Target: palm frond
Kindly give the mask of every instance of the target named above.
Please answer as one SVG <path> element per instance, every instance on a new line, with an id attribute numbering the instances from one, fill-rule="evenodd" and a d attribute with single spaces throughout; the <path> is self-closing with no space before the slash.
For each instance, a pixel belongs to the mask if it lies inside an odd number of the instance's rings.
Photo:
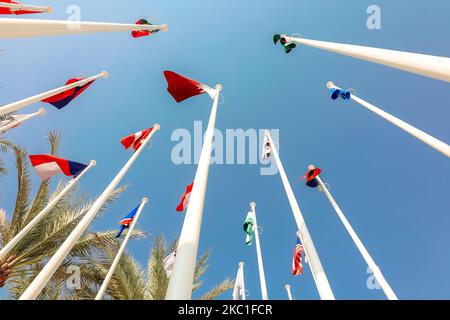
<path id="1" fill-rule="evenodd" d="M 154 238 L 151 254 L 148 261 L 147 268 L 147 288 L 146 288 L 149 299 L 154 300 L 164 300 L 166 294 L 168 283 L 169 282 L 163 265 L 163 261 L 168 254 L 169 254 L 167 249 L 166 242 L 163 236 L 161 235 Z"/>
<path id="2" fill-rule="evenodd" d="M 234 288 L 234 283 L 235 282 L 230 279 L 225 279 L 223 282 L 217 285 L 211 290 L 204 294 L 200 299 L 201 300 L 212 300 L 216 298 L 225 292 L 229 290 Z"/>

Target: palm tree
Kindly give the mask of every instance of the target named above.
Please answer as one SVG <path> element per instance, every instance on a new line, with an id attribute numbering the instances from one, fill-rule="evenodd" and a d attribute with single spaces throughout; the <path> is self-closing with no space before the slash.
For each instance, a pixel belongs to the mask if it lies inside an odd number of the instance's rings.
<path id="1" fill-rule="evenodd" d="M 5 138 L 6 137 L 0 136 L 0 152 L 5 152 L 11 149 L 13 149 L 14 145 Z M 0 175 L 6 174 L 6 168 L 5 168 L 3 159 L 0 159 Z M 0 116 L 0 120 L 1 122 L 1 118 Z"/>
<path id="2" fill-rule="evenodd" d="M 55 252 L 84 215 L 90 208 L 93 202 L 75 190 L 67 194 L 58 203 L 8 255 L 0 264 L 0 288 L 7 284 L 11 297 L 18 298 Z M 49 192 L 49 180 L 42 182 L 33 200 L 31 196 L 30 165 L 26 149 L 17 146 L 11 145 L 16 157 L 16 163 L 18 178 L 18 187 L 15 206 L 9 222 L 5 211 L 0 209 L 0 248 L 7 243 L 44 208 L 47 203 L 56 196 L 66 183 L 60 182 L 52 196 Z M 39 297 L 41 299 L 69 299 L 78 294 L 69 290 L 65 284 L 68 278 L 67 267 L 71 265 L 78 265 L 83 268 L 85 262 L 100 257 L 105 250 L 116 250 L 118 243 L 115 235 L 116 231 L 107 231 L 96 233 L 85 233 L 79 240 Z M 56 155 L 60 140 L 59 134 L 50 131 L 48 138 L 52 155 Z M 109 198 L 102 211 L 124 191 L 126 187 L 119 187 Z M 133 233 L 133 237 L 141 238 L 145 236 L 144 232 L 138 230 Z M 5 144 L 0 139 L 0 146 Z"/>
<path id="3" fill-rule="evenodd" d="M 163 236 L 155 237 L 153 246 L 147 263 L 146 270 L 132 257 L 126 254 L 123 255 L 109 284 L 106 294 L 108 299 L 119 300 L 164 300 L 169 282 L 163 264 L 164 258 L 174 251 L 177 246 L 177 241 L 175 241 L 168 247 Z M 105 251 L 105 256 L 102 263 L 93 261 L 84 271 L 83 275 L 87 276 L 91 284 L 100 282 L 99 279 L 104 279 L 116 251 L 109 251 L 109 249 Z M 202 255 L 196 264 L 194 280 L 193 293 L 197 291 L 203 284 L 201 278 L 208 269 L 207 261 L 211 254 L 210 251 Z M 226 291 L 234 288 L 234 282 L 229 279 L 228 278 L 200 297 L 201 300 L 211 300 L 219 296 Z M 82 293 L 80 291 L 80 298 L 87 299 L 92 299 L 98 290 L 98 287 L 91 287 L 83 285 Z"/>

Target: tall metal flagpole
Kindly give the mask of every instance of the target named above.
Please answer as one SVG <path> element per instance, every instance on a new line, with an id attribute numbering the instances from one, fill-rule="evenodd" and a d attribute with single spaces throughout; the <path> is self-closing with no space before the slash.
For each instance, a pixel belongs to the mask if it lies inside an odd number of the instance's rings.
<path id="1" fill-rule="evenodd" d="M 300 209 L 279 156 L 277 149 L 273 142 L 270 131 L 266 131 L 265 134 L 270 144 L 272 153 L 279 171 L 294 217 L 299 231 L 299 235 L 304 247 L 306 255 L 319 295 L 322 300 L 334 300 L 335 298 L 315 247 Z"/>
<path id="2" fill-rule="evenodd" d="M 258 265 L 260 281 L 262 300 L 268 300 L 268 296 L 266 282 L 263 262 L 260 244 L 259 235 L 258 225 L 256 215 L 256 210 L 255 212 L 256 203 L 251 201 L 250 206 L 254 221 L 254 229 L 256 248 L 258 261 Z"/>
<path id="3" fill-rule="evenodd" d="M 447 143 L 443 142 L 403 121 L 395 117 L 351 93 L 351 99 L 391 123 L 433 148 L 448 157 L 450 157 L 450 147 Z M 343 90 L 330 81 L 328 86 Z"/>
<path id="4" fill-rule="evenodd" d="M 53 198 L 40 213 L 35 216 L 20 232 L 3 247 L 0 251 L 0 262 L 4 259 L 17 244 L 29 233 L 34 226 L 41 221 L 43 217 L 51 211 L 54 207 L 80 180 L 90 169 L 96 165 L 96 160 L 91 160 L 89 164 L 76 178 L 71 180 L 67 184 L 56 197 Z"/>
<path id="5" fill-rule="evenodd" d="M 318 181 L 320 188 L 325 194 L 328 199 L 354 242 L 359 251 L 368 265 L 372 271 L 377 281 L 380 285 L 389 300 L 398 300 L 396 295 L 384 277 L 381 271 L 374 261 L 345 216 L 320 177 L 318 175 L 315 179 Z M 313 169 L 315 168 L 312 164 L 309 168 Z"/>
<path id="6" fill-rule="evenodd" d="M 75 82 L 71 84 L 60 87 L 34 96 L 17 101 L 0 107 L 0 116 L 14 112 L 24 108 L 32 104 L 36 103 L 66 91 L 77 87 L 81 87 L 92 81 L 102 78 L 108 77 L 108 73 L 105 71 L 101 72 L 101 73 L 91 77 Z"/>
<path id="7" fill-rule="evenodd" d="M 96 32 L 109 32 L 132 31 L 151 31 L 160 30 L 164 32 L 168 30 L 168 24 L 156 25 L 148 25 L 111 23 L 97 22 L 83 22 L 79 21 L 24 19 L 1 18 L 0 21 L 0 38 L 34 37 L 35 36 L 50 36 L 74 34 L 80 34 Z"/>
<path id="8" fill-rule="evenodd" d="M 41 108 L 35 113 L 24 116 L 21 118 L 1 127 L 0 128 L 0 133 L 4 133 L 14 128 L 31 119 L 37 116 L 45 115 L 46 111 L 44 108 Z"/>
<path id="9" fill-rule="evenodd" d="M 245 301 L 245 292 L 244 273 L 244 262 L 240 262 L 238 266 L 238 270 L 235 282 L 235 284 L 233 292 L 233 300 L 239 300 L 239 295 L 243 301 L 244 299 Z"/>
<path id="10" fill-rule="evenodd" d="M 286 286 L 285 284 L 285 288 L 287 292 L 288 298 L 289 300 L 293 300 L 293 297 L 291 291 L 291 286 L 287 284 Z"/>
<path id="11" fill-rule="evenodd" d="M 14 11 L 18 11 L 22 10 L 27 11 L 32 11 L 45 13 L 49 13 L 53 12 L 51 7 L 46 7 L 30 5 L 26 5 L 19 3 L 12 3 L 0 2 L 0 7 L 7 8 L 14 12 Z"/>
<path id="12" fill-rule="evenodd" d="M 292 42 L 317 48 L 371 62 L 384 65 L 405 71 L 445 81 L 450 83 L 450 58 L 430 55 L 383 49 L 356 45 L 343 44 L 292 37 L 281 35 L 288 42 Z"/>
<path id="13" fill-rule="evenodd" d="M 137 150 L 103 192 L 97 199 L 75 228 L 37 276 L 21 296 L 19 300 L 31 300 L 36 299 L 39 294 L 46 285 L 78 240 L 83 234 L 96 216 L 98 212 L 134 163 L 152 137 L 160 128 L 159 124 L 155 124 L 152 131 L 147 138 L 142 143 L 138 150 Z"/>
<path id="14" fill-rule="evenodd" d="M 102 300 L 107 288 L 110 281 L 120 260 L 122 255 L 129 240 L 131 236 L 135 226 L 144 207 L 148 202 L 148 198 L 143 198 L 141 204 L 138 209 L 137 213 L 132 222 L 125 238 L 122 243 L 120 248 L 116 255 L 114 260 L 105 278 L 103 283 L 96 296 L 95 300 Z"/>
<path id="15" fill-rule="evenodd" d="M 205 134 L 204 142 L 199 161 L 194 184 L 179 241 L 175 263 L 166 294 L 166 300 L 191 300 L 194 275 L 203 211 L 204 202 L 211 159 L 211 155 L 215 126 L 219 98 L 222 85 L 216 85 L 216 92 L 207 130 Z"/>

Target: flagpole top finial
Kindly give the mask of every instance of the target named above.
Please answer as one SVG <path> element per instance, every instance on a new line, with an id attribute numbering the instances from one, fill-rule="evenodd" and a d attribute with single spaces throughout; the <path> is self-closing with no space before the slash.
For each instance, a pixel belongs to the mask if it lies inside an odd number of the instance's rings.
<path id="1" fill-rule="evenodd" d="M 167 24 L 162 24 L 161 27 L 160 31 L 161 30 L 163 32 L 167 32 L 169 29 L 169 25 Z"/>
<path id="2" fill-rule="evenodd" d="M 308 170 L 312 170 L 316 168 L 313 164 L 311 164 L 308 166 Z"/>
<path id="3" fill-rule="evenodd" d="M 288 291 L 289 290 L 291 289 L 291 285 L 287 284 L 286 283 L 285 287 Z"/>
<path id="4" fill-rule="evenodd" d="M 271 131 L 269 130 L 265 130 L 264 133 L 266 136 L 270 135 L 271 133 Z"/>
<path id="5" fill-rule="evenodd" d="M 43 116 L 44 115 L 46 114 L 46 109 L 44 108 L 40 108 L 38 111 L 39 114 Z"/>
<path id="6" fill-rule="evenodd" d="M 48 13 L 52 13 L 53 11 L 52 7 L 46 7 L 45 12 Z"/>
<path id="7" fill-rule="evenodd" d="M 244 262 L 239 262 L 239 267 L 243 268 L 245 264 Z"/>
<path id="8" fill-rule="evenodd" d="M 160 124 L 156 123 L 158 124 L 156 124 L 152 127 L 156 130 L 160 130 L 161 126 L 160 128 Z"/>
<path id="9" fill-rule="evenodd" d="M 143 197 L 142 199 L 142 203 L 146 204 L 147 202 L 148 204 L 149 200 L 147 197 Z"/>
<path id="10" fill-rule="evenodd" d="M 96 160 L 91 160 L 90 163 L 92 166 L 96 166 L 97 164 Z"/>
<path id="11" fill-rule="evenodd" d="M 251 202 L 250 205 L 250 207 L 254 209 L 256 207 L 256 203 L 255 202 Z"/>
<path id="12" fill-rule="evenodd" d="M 217 88 L 215 89 L 219 91 L 223 90 L 223 86 L 220 84 L 216 84 L 215 88 Z"/>
<path id="13" fill-rule="evenodd" d="M 335 86 L 334 82 L 330 81 L 328 82 L 327 83 L 327 88 L 330 89 L 334 87 L 335 87 Z"/>
<path id="14" fill-rule="evenodd" d="M 101 74 L 103 78 L 108 78 L 109 77 L 109 73 L 106 71 L 102 71 Z"/>

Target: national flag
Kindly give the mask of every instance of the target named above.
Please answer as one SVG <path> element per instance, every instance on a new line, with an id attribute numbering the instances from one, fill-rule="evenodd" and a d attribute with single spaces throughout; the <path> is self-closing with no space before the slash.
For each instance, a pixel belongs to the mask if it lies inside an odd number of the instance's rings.
<path id="1" fill-rule="evenodd" d="M 30 155 L 30 160 L 32 165 L 35 169 L 38 175 L 44 180 L 51 178 L 59 174 L 64 174 L 67 176 L 77 177 L 88 165 L 64 159 L 49 155 Z"/>
<path id="2" fill-rule="evenodd" d="M 31 14 L 42 13 L 41 11 L 23 10 L 17 10 L 0 6 L 0 15 L 11 15 L 13 14 L 18 15 Z M 1 0 L 0 2 L 13 4 L 17 4 L 18 8 L 20 8 L 21 4 L 17 2 L 10 0 Z"/>
<path id="3" fill-rule="evenodd" d="M 136 31 L 132 31 L 132 37 L 135 38 L 145 37 L 150 35 L 159 31 L 160 30 L 151 30 L 153 31 L 147 30 L 138 30 Z M 140 19 L 134 24 L 141 25 L 152 25 L 150 22 L 144 19 Z"/>
<path id="4" fill-rule="evenodd" d="M 243 227 L 246 234 L 246 245 L 250 246 L 251 245 L 253 244 L 254 232 L 254 221 L 252 212 L 249 212 L 247 215 L 245 222 Z"/>
<path id="5" fill-rule="evenodd" d="M 48 103 L 52 105 L 58 109 L 61 109 L 65 107 L 82 93 L 90 86 L 96 81 L 94 79 L 86 84 L 78 87 L 73 88 L 43 100 L 42 102 Z M 74 78 L 69 80 L 66 85 L 74 84 L 73 83 L 84 80 L 86 78 Z"/>
<path id="6" fill-rule="evenodd" d="M 292 272 L 293 276 L 299 276 L 303 274 L 302 256 L 304 252 L 304 248 L 299 238 L 297 238 L 297 243 L 295 248 L 294 253 L 292 264 Z"/>
<path id="7" fill-rule="evenodd" d="M 121 143 L 125 148 L 127 150 L 132 146 L 135 151 L 137 151 L 142 144 L 142 143 L 149 135 L 153 130 L 153 128 L 148 128 L 150 129 L 143 130 L 126 137 L 121 140 Z"/>
<path id="8" fill-rule="evenodd" d="M 164 75 L 167 81 L 168 85 L 168 91 L 178 103 L 183 101 L 194 96 L 199 95 L 206 93 L 213 99 L 216 94 L 216 90 L 206 85 L 178 74 L 171 71 L 164 71 Z"/>
<path id="9" fill-rule="evenodd" d="M 119 222 L 119 223 L 121 226 L 121 228 L 116 236 L 116 238 L 120 238 L 125 229 L 129 228 L 134 219 L 135 216 L 140 206 L 141 205 L 139 205 Z"/>
<path id="10" fill-rule="evenodd" d="M 182 212 L 186 210 L 189 204 L 190 199 L 192 190 L 193 188 L 194 182 L 191 182 L 193 183 L 187 186 L 185 191 L 181 198 L 181 200 L 179 204 L 176 209 L 177 212 Z"/>
<path id="11" fill-rule="evenodd" d="M 16 122 L 20 122 L 20 121 L 30 115 L 7 115 L 3 117 L 2 118 L 0 121 L 0 128 L 10 125 Z M 18 123 L 10 129 L 15 128 L 21 125 L 21 123 Z"/>
<path id="12" fill-rule="evenodd" d="M 173 270 L 173 267 L 175 262 L 177 251 L 173 252 L 163 260 L 163 266 L 166 273 L 167 278 L 170 278 Z"/>

